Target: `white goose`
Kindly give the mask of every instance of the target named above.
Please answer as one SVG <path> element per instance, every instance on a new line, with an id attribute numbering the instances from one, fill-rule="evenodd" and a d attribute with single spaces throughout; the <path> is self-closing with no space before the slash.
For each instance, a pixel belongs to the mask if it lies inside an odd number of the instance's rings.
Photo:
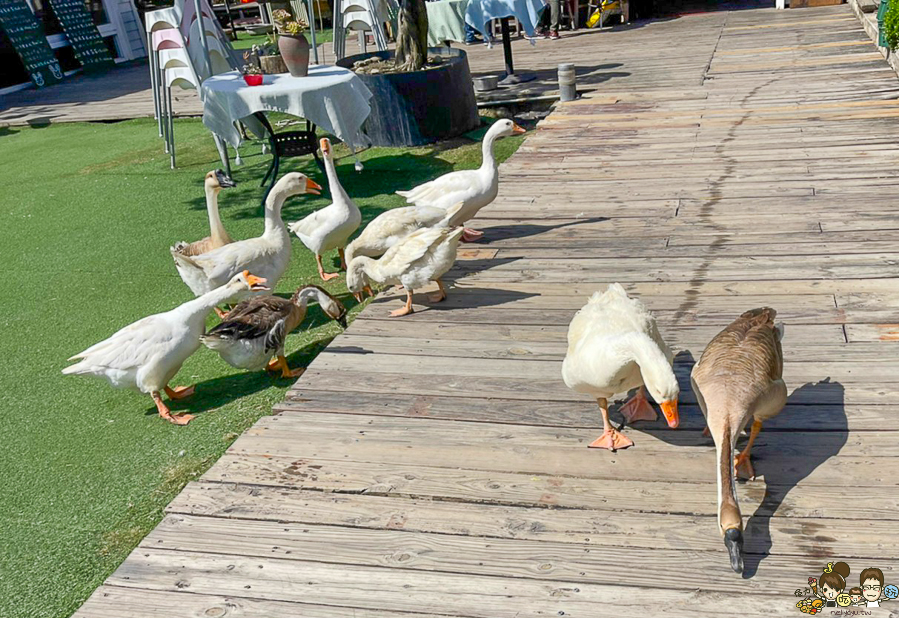
<path id="1" fill-rule="evenodd" d="M 409 203 L 421 207 L 428 206 L 445 210 L 462 201 L 463 205 L 447 224 L 452 227 L 461 225 L 475 217 L 479 210 L 493 201 L 498 194 L 498 168 L 493 151 L 494 142 L 499 138 L 525 132 L 525 130 L 510 120 L 502 119 L 494 123 L 487 132 L 482 141 L 482 163 L 479 169 L 450 172 L 432 181 L 423 184 L 408 191 L 396 191 Z M 469 242 L 479 238 L 484 234 L 478 231 L 466 229 L 462 240 Z"/>
<path id="2" fill-rule="evenodd" d="M 320 145 L 324 158 L 329 187 L 333 201 L 329 206 L 310 214 L 303 219 L 288 226 L 297 236 L 305 246 L 315 254 L 319 275 L 325 281 L 340 276 L 336 273 L 324 273 L 321 255 L 336 248 L 341 260 L 341 269 L 345 270 L 348 264 L 343 253 L 350 236 L 358 229 L 361 222 L 361 213 L 341 185 L 335 169 L 330 141 L 326 138 L 321 138 Z"/>
<path id="3" fill-rule="evenodd" d="M 407 295 L 405 306 L 401 309 L 391 312 L 392 318 L 413 313 L 412 300 L 413 290 L 434 281 L 439 285 L 439 292 L 429 297 L 430 302 L 440 302 L 446 298 L 446 291 L 440 277 L 450 269 L 455 261 L 458 244 L 463 232 L 461 228 L 452 229 L 444 228 L 424 228 L 411 233 L 393 246 L 378 260 L 365 256 L 354 257 L 347 271 L 347 287 L 360 300 L 361 292 L 370 280 L 380 284 L 400 284 L 405 288 Z"/>
<path id="4" fill-rule="evenodd" d="M 357 256 L 380 257 L 399 241 L 418 229 L 429 227 L 446 227 L 449 219 L 464 205 L 462 201 L 447 210 L 431 207 L 419 207 L 411 206 L 398 208 L 386 211 L 371 221 L 364 229 L 361 234 L 348 245 L 345 252 L 347 264 Z"/>
<path id="5" fill-rule="evenodd" d="M 219 304 L 238 299 L 253 292 L 267 291 L 266 281 L 245 271 L 236 275 L 226 284 L 170 311 L 149 316 L 121 329 L 110 337 L 71 357 L 69 361 L 81 359 L 78 363 L 63 369 L 62 374 L 93 375 L 105 378 L 116 388 L 129 387 L 151 395 L 162 418 L 179 425 L 187 424 L 194 416 L 187 414 L 172 415 L 161 397 L 161 392 L 165 392 L 171 400 L 183 399 L 194 393 L 194 386 L 171 388 L 167 385 L 184 363 L 200 346 L 200 337 L 204 333 L 207 314 Z"/>
<path id="6" fill-rule="evenodd" d="M 199 255 L 233 242 L 222 224 L 219 213 L 218 204 L 218 195 L 223 188 L 230 188 L 235 186 L 234 181 L 227 176 L 221 169 L 208 172 L 205 178 L 204 185 L 210 230 L 210 235 L 200 240 L 190 243 L 180 241 L 170 249 L 173 254 L 177 253 L 187 256 Z"/>
<path id="7" fill-rule="evenodd" d="M 291 196 L 306 193 L 318 194 L 321 187 L 303 174 L 293 172 L 285 175 L 276 183 L 266 200 L 264 232 L 260 237 L 234 242 L 201 255 L 187 256 L 172 252 L 182 278 L 194 293 L 199 296 L 224 284 L 236 274 L 244 270 L 249 270 L 266 279 L 273 289 L 288 266 L 291 253 L 290 236 L 281 217 L 281 211 L 284 201 Z"/>
<path id="8" fill-rule="evenodd" d="M 619 410 L 628 421 L 654 420 L 658 417 L 645 396 L 644 385 L 660 405 L 671 428 L 676 428 L 678 424 L 677 400 L 679 393 L 679 386 L 672 368 L 673 355 L 659 333 L 654 317 L 639 300 L 630 298 L 621 285 L 614 283 L 603 293 L 595 292 L 588 302 L 572 319 L 568 332 L 568 350 L 562 366 L 562 376 L 567 386 L 577 392 L 591 395 L 597 400 L 603 419 L 604 433 L 589 446 L 614 450 L 631 446 L 633 442 L 612 428 L 608 416 L 608 400 L 615 394 L 639 388 L 637 394 Z"/>

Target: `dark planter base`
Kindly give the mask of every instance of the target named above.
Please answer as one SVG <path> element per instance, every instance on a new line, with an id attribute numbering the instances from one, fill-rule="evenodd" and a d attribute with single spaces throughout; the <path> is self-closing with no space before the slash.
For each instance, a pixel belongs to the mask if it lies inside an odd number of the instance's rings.
<path id="1" fill-rule="evenodd" d="M 371 113 L 363 126 L 363 130 L 375 146 L 417 146 L 455 137 L 478 127 L 480 122 L 467 57 L 464 51 L 446 48 L 429 48 L 429 54 L 444 56 L 444 63 L 436 68 L 408 73 L 357 75 L 374 95 L 370 101 Z M 351 69 L 354 63 L 372 57 L 393 58 L 393 53 L 386 51 L 349 56 L 335 62 L 339 66 Z"/>

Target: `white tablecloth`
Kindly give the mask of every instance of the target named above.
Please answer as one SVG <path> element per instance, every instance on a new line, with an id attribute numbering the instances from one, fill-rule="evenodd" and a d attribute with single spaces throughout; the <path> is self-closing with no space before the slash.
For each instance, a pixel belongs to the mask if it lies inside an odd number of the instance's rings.
<path id="1" fill-rule="evenodd" d="M 203 123 L 214 133 L 235 147 L 241 144 L 241 136 L 234 123 L 255 113 L 269 111 L 282 112 L 307 119 L 354 148 L 366 147 L 370 142 L 360 129 L 371 110 L 369 100 L 373 95 L 360 79 L 350 70 L 334 66 L 311 66 L 307 77 L 293 78 L 289 74 L 265 75 L 262 86 L 248 86 L 239 72 L 235 71 L 212 76 L 202 84 L 204 106 Z M 246 123 L 255 132 L 258 121 Z"/>
<path id="2" fill-rule="evenodd" d="M 464 18 L 468 0 L 439 0 L 426 2 L 428 21 L 428 46 L 433 47 L 442 46 L 444 41 L 454 41 L 462 43 L 465 41 Z"/>
<path id="3" fill-rule="evenodd" d="M 466 10 L 465 21 L 470 25 L 483 34 L 487 32 L 487 24 L 494 19 L 498 19 L 506 17 L 515 17 L 521 22 L 527 35 L 533 36 L 541 11 L 545 5 L 544 0 L 470 0 Z"/>

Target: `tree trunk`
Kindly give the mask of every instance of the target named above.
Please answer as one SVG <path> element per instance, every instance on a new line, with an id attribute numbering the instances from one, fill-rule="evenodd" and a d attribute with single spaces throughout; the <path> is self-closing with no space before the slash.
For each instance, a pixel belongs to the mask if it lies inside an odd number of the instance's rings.
<path id="1" fill-rule="evenodd" d="M 397 43 L 395 55 L 396 65 L 401 71 L 412 71 L 421 70 L 427 61 L 427 46 L 428 25 L 427 12 L 424 0 L 402 0 L 399 13 Z"/>

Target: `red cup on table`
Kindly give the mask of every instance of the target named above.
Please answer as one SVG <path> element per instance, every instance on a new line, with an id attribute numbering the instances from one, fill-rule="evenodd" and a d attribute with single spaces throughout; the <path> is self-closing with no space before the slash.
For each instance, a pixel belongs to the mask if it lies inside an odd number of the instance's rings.
<path id="1" fill-rule="evenodd" d="M 251 74 L 249 75 L 244 75 L 243 77 L 248 86 L 257 86 L 262 85 L 263 81 L 263 75 L 259 74 Z"/>

